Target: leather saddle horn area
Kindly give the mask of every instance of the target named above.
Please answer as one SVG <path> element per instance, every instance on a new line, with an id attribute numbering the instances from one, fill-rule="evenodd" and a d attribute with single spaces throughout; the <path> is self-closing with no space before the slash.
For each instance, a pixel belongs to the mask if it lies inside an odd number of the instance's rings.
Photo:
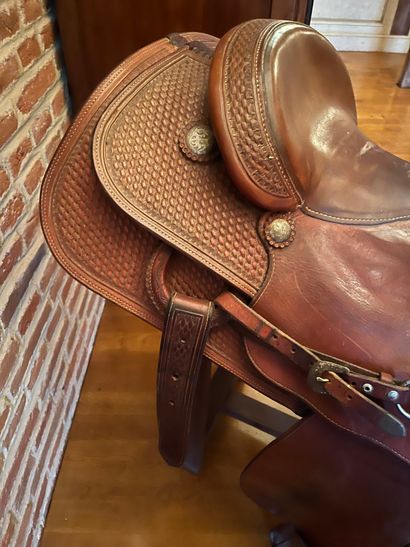
<path id="1" fill-rule="evenodd" d="M 239 25 L 224 36 L 217 47 L 212 66 L 209 90 L 209 99 L 214 128 L 228 171 L 239 188 L 255 204 L 274 211 L 302 208 L 307 214 L 333 222 L 360 224 L 374 224 L 410 218 L 410 172 L 409 163 L 383 150 L 365 136 L 357 126 L 355 101 L 351 83 L 347 70 L 336 51 L 327 39 L 310 27 L 298 23 L 263 20 L 256 20 Z"/>

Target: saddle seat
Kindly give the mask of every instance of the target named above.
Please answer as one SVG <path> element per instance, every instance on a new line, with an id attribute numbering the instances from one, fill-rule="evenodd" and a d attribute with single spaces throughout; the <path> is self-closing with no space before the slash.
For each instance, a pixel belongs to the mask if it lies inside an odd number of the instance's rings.
<path id="1" fill-rule="evenodd" d="M 275 211 L 301 207 L 307 214 L 333 222 L 369 224 L 410 218 L 409 163 L 385 151 L 367 138 L 358 128 L 354 95 L 348 72 L 336 51 L 326 39 L 311 28 L 294 22 L 280 22 L 266 26 L 266 21 L 253 21 L 246 29 L 239 27 L 231 30 L 219 43 L 212 65 L 209 90 L 209 98 L 215 133 L 229 173 L 242 192 L 257 205 Z M 257 26 L 263 29 L 259 32 L 254 31 Z"/>

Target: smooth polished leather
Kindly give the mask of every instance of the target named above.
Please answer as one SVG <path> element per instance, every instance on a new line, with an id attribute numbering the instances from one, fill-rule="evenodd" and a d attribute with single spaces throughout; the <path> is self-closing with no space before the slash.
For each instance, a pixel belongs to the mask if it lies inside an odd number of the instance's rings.
<path id="1" fill-rule="evenodd" d="M 206 368 L 209 359 L 266 395 L 302 416 L 313 413 L 288 443 L 286 436 L 270 445 L 274 470 L 288 469 L 293 460 L 304 478 L 299 497 L 290 472 L 283 473 L 283 488 L 272 468 L 268 473 L 264 452 L 249 470 L 246 489 L 252 498 L 295 524 L 310 547 L 333 547 L 337 545 L 317 528 L 318 516 L 333 523 L 340 509 L 320 459 L 313 452 L 334 455 L 334 462 L 350 469 L 339 480 L 347 499 L 352 499 L 358 483 L 367 502 L 345 507 L 349 524 L 344 527 L 345 545 L 361 544 L 376 547 L 402 547 L 410 541 L 410 524 L 394 515 L 399 504 L 408 511 L 410 447 L 407 419 L 387 396 L 383 383 L 406 393 L 410 371 L 408 314 L 410 293 L 407 277 L 410 263 L 409 164 L 371 144 L 357 127 L 354 98 L 349 76 L 333 47 L 316 31 L 297 23 L 256 20 L 237 26 L 219 42 L 206 34 L 188 33 L 158 41 L 127 59 L 99 86 L 83 108 L 57 150 L 42 187 L 41 214 L 45 236 L 58 261 L 73 276 L 93 290 L 162 329 L 173 293 L 217 304 L 204 350 Z M 321 380 L 331 383 L 323 393 L 315 391 L 291 354 L 269 344 L 240 318 L 240 311 L 230 314 L 222 306 L 223 294 L 234 294 L 248 311 L 246 317 L 261 317 L 261 329 L 273 324 L 303 348 L 363 367 L 369 372 L 360 384 L 328 372 Z M 190 408 L 179 407 L 174 436 L 162 406 L 175 385 L 166 381 L 159 392 L 159 419 L 171 463 L 180 464 L 190 447 L 185 428 L 193 418 Z M 178 341 L 178 329 L 166 329 L 159 368 L 167 372 L 174 356 L 165 350 Z M 405 436 L 393 435 L 381 427 L 379 417 L 389 414 L 402 422 Z M 187 377 L 200 368 L 201 349 L 180 362 Z M 315 477 L 321 500 L 303 510 L 304 492 L 311 493 L 309 476 Z M 287 240 L 277 243 L 272 237 L 271 228 L 278 219 L 290 228 Z M 196 385 L 181 382 L 178 401 L 191 396 Z M 374 530 L 368 516 L 376 506 L 383 530 Z M 361 388 L 376 377 L 379 381 L 371 399 Z M 395 473 L 394 504 L 383 493 Z M 350 460 L 371 461 L 378 478 Z M 266 476 L 266 496 L 256 494 Z M 287 482 L 296 499 L 286 497 Z"/>
<path id="2" fill-rule="evenodd" d="M 241 478 L 242 489 L 256 502 L 280 517 L 284 517 L 298 523 L 299 530 L 303 530 L 303 538 L 308 546 L 321 547 L 391 547 L 396 546 L 407 547 L 410 537 L 408 526 L 408 511 L 410 496 L 408 466 L 397 460 L 389 453 L 376 451 L 369 442 L 358 443 L 347 433 L 338 431 L 327 422 L 316 415 L 304 419 L 281 437 L 270 444 L 254 459 L 244 471 Z M 333 510 L 329 511 L 329 505 L 333 505 Z"/>
<path id="3" fill-rule="evenodd" d="M 276 211 L 301 206 L 306 213 L 329 221 L 370 224 L 410 218 L 410 195 L 408 189 L 410 178 L 408 163 L 383 150 L 370 140 L 358 129 L 353 91 L 347 70 L 326 39 L 311 28 L 290 22 L 267 23 L 263 21 L 256 21 L 234 29 L 225 35 L 217 48 L 210 83 L 210 103 L 216 135 L 229 172 L 244 193 L 259 206 Z M 252 151 L 247 144 L 246 133 L 258 134 L 258 147 Z M 249 123 L 243 124 L 243 115 L 249 116 Z"/>

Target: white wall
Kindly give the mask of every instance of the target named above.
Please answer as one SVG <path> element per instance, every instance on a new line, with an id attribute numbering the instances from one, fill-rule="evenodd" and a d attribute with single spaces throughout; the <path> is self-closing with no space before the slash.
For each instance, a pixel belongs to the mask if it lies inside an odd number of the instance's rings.
<path id="1" fill-rule="evenodd" d="M 318 30 L 328 38 L 339 51 L 375 51 L 398 52 L 404 53 L 408 51 L 410 40 L 409 36 L 391 36 L 390 32 L 397 6 L 399 0 L 314 0 L 311 26 Z"/>

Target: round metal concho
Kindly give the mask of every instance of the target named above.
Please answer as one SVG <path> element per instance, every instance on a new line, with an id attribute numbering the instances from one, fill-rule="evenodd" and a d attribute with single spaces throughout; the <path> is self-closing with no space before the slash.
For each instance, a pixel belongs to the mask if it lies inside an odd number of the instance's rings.
<path id="1" fill-rule="evenodd" d="M 265 234 L 267 241 L 272 247 L 280 249 L 289 246 L 294 239 L 295 235 L 295 228 L 294 223 L 291 218 L 281 217 L 276 217 L 265 225 Z"/>
<path id="2" fill-rule="evenodd" d="M 282 243 L 286 241 L 290 238 L 292 232 L 292 228 L 289 222 L 284 219 L 281 218 L 273 220 L 269 228 L 269 231 L 272 238 L 276 243 Z"/>
<path id="3" fill-rule="evenodd" d="M 218 152 L 214 135 L 210 126 L 203 122 L 196 122 L 186 127 L 180 138 L 180 145 L 184 153 L 191 159 L 195 161 L 208 161 L 216 156 Z"/>

